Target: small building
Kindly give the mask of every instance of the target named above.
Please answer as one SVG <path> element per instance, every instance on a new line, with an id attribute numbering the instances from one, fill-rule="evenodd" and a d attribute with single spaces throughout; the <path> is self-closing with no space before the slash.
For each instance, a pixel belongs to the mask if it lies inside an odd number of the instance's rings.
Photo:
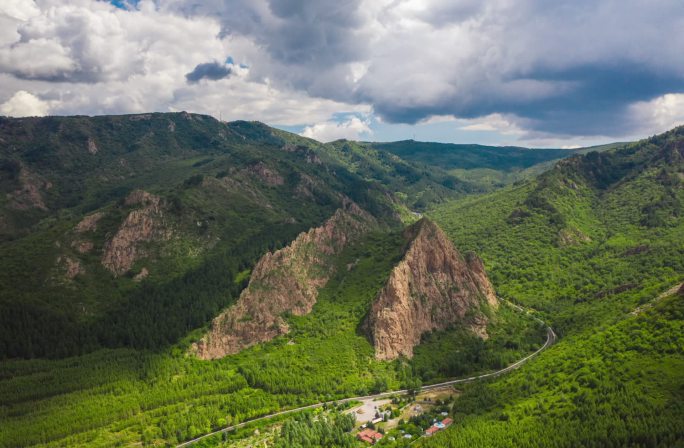
<path id="1" fill-rule="evenodd" d="M 425 430 L 425 434 L 428 438 L 429 437 L 433 435 L 441 429 L 435 426 L 432 426 Z"/>
<path id="2" fill-rule="evenodd" d="M 357 434 L 357 439 L 370 444 L 374 444 L 381 439 L 382 439 L 383 435 L 367 427 Z"/>
<path id="3" fill-rule="evenodd" d="M 376 418 L 372 420 L 371 419 L 371 423 L 376 424 L 382 422 L 383 422 L 383 418 L 381 417 L 377 417 L 379 418 Z"/>
<path id="4" fill-rule="evenodd" d="M 442 420 L 442 424 L 446 427 L 450 426 L 453 422 L 453 419 L 451 418 L 444 418 L 446 419 Z"/>

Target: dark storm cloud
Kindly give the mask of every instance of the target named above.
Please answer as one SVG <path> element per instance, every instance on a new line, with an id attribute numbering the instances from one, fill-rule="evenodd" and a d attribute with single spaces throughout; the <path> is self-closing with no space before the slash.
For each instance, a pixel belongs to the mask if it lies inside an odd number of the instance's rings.
<path id="1" fill-rule="evenodd" d="M 188 83 L 196 83 L 203 79 L 214 80 L 219 80 L 231 75 L 231 69 L 225 65 L 214 61 L 215 62 L 203 63 L 199 64 L 190 72 L 185 75 L 186 79 Z"/>
<path id="2" fill-rule="evenodd" d="M 675 74 L 659 73 L 647 67 L 632 63 L 615 63 L 608 66 L 599 64 L 576 67 L 557 72 L 546 70 L 528 74 L 525 79 L 563 86 L 554 94 L 541 98 L 522 101 L 515 93 L 506 97 L 478 92 L 475 101 L 466 101 L 462 98 L 447 97 L 427 105 L 406 106 L 394 101 L 375 102 L 375 111 L 389 122 L 414 124 L 432 115 L 453 115 L 463 118 L 474 118 L 494 113 L 513 114 L 522 118 L 530 129 L 555 134 L 588 135 L 600 135 L 610 131 L 618 134 L 627 133 L 633 124 L 627 116 L 630 105 L 640 101 L 647 101 L 667 93 L 684 91 L 684 77 Z"/>

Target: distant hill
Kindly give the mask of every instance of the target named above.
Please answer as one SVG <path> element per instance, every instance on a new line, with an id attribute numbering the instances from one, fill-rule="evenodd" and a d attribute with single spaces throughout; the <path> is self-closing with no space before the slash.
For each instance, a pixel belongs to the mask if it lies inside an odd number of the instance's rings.
<path id="1" fill-rule="evenodd" d="M 464 169 L 488 168 L 503 171 L 510 171 L 524 169 L 546 161 L 559 159 L 573 155 L 577 150 L 559 149 L 535 149 L 512 146 L 489 146 L 474 144 L 459 144 L 420 142 L 412 140 L 384 143 L 369 143 L 374 148 L 393 153 L 406 160 L 424 163 L 430 165 L 436 165 L 446 170 L 457 168 Z"/>
<path id="2" fill-rule="evenodd" d="M 379 151 L 391 153 L 409 162 L 445 173 L 473 189 L 488 191 L 522 180 L 531 178 L 551 168 L 558 160 L 592 151 L 603 151 L 621 144 L 610 144 L 586 148 L 568 149 L 536 149 L 513 146 L 489 146 L 474 144 L 453 144 L 422 142 L 410 140 L 384 143 L 364 143 L 366 147 Z"/>

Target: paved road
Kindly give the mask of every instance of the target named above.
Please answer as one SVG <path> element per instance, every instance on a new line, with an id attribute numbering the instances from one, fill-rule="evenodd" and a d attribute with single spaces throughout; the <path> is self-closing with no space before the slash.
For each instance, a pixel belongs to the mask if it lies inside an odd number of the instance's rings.
<path id="1" fill-rule="evenodd" d="M 359 401 L 382 398 L 409 393 L 409 390 L 405 389 L 358 397 L 351 397 L 343 399 L 326 402 L 322 402 L 278 412 L 253 419 L 215 431 L 177 445 L 177 448 L 185 447 L 193 444 L 203 439 L 222 433 L 232 431 L 253 423 L 272 418 L 302 411 L 317 408 L 335 403 L 344 403 L 352 401 Z M 543 346 L 533 353 L 498 371 L 466 378 L 452 380 L 435 384 L 422 386 L 420 390 L 430 390 L 444 388 L 455 384 L 466 383 L 488 378 L 497 377 L 519 367 L 532 358 L 550 346 L 556 341 L 557 337 L 552 328 L 546 325 L 547 333 L 547 339 Z M 503 299 L 498 299 L 501 301 L 524 313 L 530 312 L 521 307 Z M 539 318 L 534 317 L 533 319 L 545 325 L 547 324 Z"/>

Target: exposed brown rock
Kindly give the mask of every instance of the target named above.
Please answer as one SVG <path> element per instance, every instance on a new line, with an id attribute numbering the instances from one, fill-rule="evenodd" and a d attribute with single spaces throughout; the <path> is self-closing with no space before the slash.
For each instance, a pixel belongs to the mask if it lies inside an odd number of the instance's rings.
<path id="1" fill-rule="evenodd" d="M 284 184 L 284 178 L 275 170 L 269 167 L 262 162 L 258 162 L 258 163 L 249 167 L 248 171 L 266 184 L 270 186 L 278 186 Z"/>
<path id="2" fill-rule="evenodd" d="M 302 145 L 294 145 L 289 143 L 284 145 L 281 149 L 287 152 L 296 153 L 302 155 L 306 163 L 315 164 L 321 164 L 322 162 L 316 153 L 312 150 Z"/>
<path id="3" fill-rule="evenodd" d="M 71 246 L 78 251 L 78 252 L 82 254 L 90 252 L 93 248 L 94 246 L 92 242 L 91 241 L 83 240 L 77 240 L 72 242 Z"/>
<path id="4" fill-rule="evenodd" d="M 436 224 L 424 218 L 405 230 L 405 234 L 409 243 L 403 259 L 392 271 L 387 282 L 375 300 L 367 317 L 364 326 L 375 348 L 376 358 L 383 360 L 395 359 L 400 356 L 412 357 L 414 347 L 420 343 L 421 337 L 426 332 L 445 329 L 455 324 L 462 324 L 482 338 L 487 338 L 486 327 L 488 320 L 482 309 L 487 306 L 494 309 L 498 306 L 494 290 L 486 274 L 481 260 L 472 253 L 464 259 L 443 232 Z"/>
<path id="5" fill-rule="evenodd" d="M 90 154 L 97 154 L 98 150 L 99 150 L 95 141 L 91 136 L 87 141 L 87 149 Z"/>
<path id="6" fill-rule="evenodd" d="M 81 233 L 88 232 L 96 230 L 98 221 L 104 216 L 104 212 L 97 212 L 83 218 L 80 222 L 76 225 L 75 230 L 77 233 Z"/>
<path id="7" fill-rule="evenodd" d="M 219 358 L 239 351 L 256 343 L 267 341 L 277 336 L 288 332 L 288 326 L 282 316 L 286 311 L 296 315 L 308 315 L 316 302 L 319 288 L 325 285 L 334 271 L 333 257 L 351 242 L 358 239 L 376 224 L 375 218 L 349 201 L 321 226 L 301 234 L 286 248 L 264 255 L 253 269 L 248 286 L 242 293 L 236 304 L 214 319 L 209 333 L 193 346 L 193 350 L 200 358 L 207 359 Z"/>
<path id="8" fill-rule="evenodd" d="M 125 200 L 126 205 L 138 205 L 142 207 L 130 212 L 112 239 L 105 244 L 102 264 L 116 276 L 126 273 L 136 261 L 144 255 L 140 245 L 145 242 L 167 239 L 171 236 L 163 224 L 163 213 L 160 205 L 161 201 L 159 197 L 141 190 L 135 190 Z"/>
<path id="9" fill-rule="evenodd" d="M 57 259 L 58 264 L 62 264 L 66 270 L 65 276 L 70 279 L 74 279 L 77 275 L 84 274 L 85 270 L 81 265 L 80 261 L 67 256 L 62 256 Z"/>
<path id="10" fill-rule="evenodd" d="M 9 201 L 9 205 L 13 208 L 20 210 L 26 210 L 32 208 L 37 208 L 46 211 L 48 210 L 43 198 L 42 192 L 51 188 L 52 184 L 38 175 L 31 172 L 27 169 L 22 167 L 19 172 L 19 176 L 20 188 L 12 192 L 7 194 Z"/>
<path id="11" fill-rule="evenodd" d="M 141 205 L 146 206 L 150 206 L 158 207 L 161 200 L 158 196 L 149 193 L 143 190 L 133 190 L 127 197 L 124 202 L 127 206 Z"/>
<path id="12" fill-rule="evenodd" d="M 143 267 L 139 273 L 135 275 L 133 279 L 135 282 L 139 282 L 148 277 L 149 273 L 148 269 L 145 267 Z"/>

